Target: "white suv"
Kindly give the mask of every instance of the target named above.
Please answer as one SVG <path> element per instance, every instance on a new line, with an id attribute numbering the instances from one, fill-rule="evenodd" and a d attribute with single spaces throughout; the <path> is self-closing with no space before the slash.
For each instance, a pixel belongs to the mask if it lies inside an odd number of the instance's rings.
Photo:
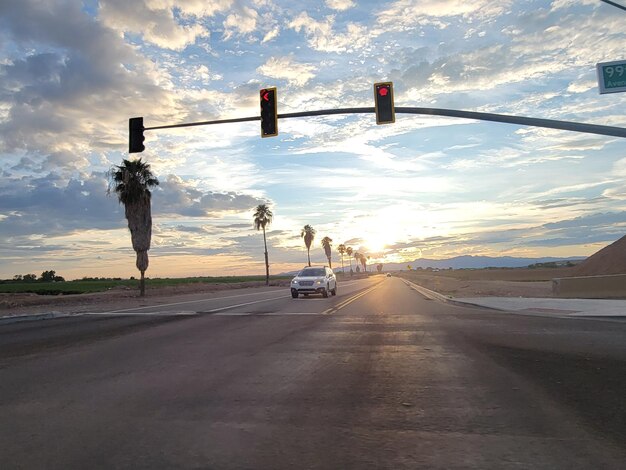
<path id="1" fill-rule="evenodd" d="M 301 271 L 296 276 L 291 282 L 291 292 L 292 298 L 298 298 L 299 294 L 303 294 L 307 296 L 310 294 L 322 294 L 323 297 L 328 297 L 329 293 L 336 296 L 337 286 L 336 276 L 330 268 L 325 267 L 306 267 Z"/>

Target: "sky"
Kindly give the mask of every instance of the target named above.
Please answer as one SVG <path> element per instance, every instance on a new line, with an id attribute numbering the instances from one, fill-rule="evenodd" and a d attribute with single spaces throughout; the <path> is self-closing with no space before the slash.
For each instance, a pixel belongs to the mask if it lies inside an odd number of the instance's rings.
<path id="1" fill-rule="evenodd" d="M 396 106 L 446 108 L 626 127 L 626 93 L 598 94 L 596 63 L 625 59 L 626 12 L 598 0 L 471 0 L 321 1 L 241 0 L 0 0 L 0 279 L 52 269 L 65 278 L 138 276 L 123 208 L 114 194 L 107 195 L 108 171 L 128 156 L 128 118 L 143 115 L 145 127 L 201 121 L 259 116 L 259 89 L 276 86 L 279 113 L 374 106 L 373 83 L 392 80 Z M 146 160 L 161 183 L 152 193 L 153 230 L 148 277 L 165 277 L 264 274 L 263 236 L 254 229 L 252 215 L 257 204 L 269 204 L 275 216 L 266 233 L 272 274 L 301 268 L 306 262 L 306 249 L 299 232 L 306 223 L 318 231 L 310 252 L 313 264 L 327 264 L 320 240 L 326 236 L 372 257 L 370 263 L 408 262 L 420 258 L 442 259 L 462 255 L 542 257 L 588 256 L 626 234 L 626 140 L 620 138 L 437 116 L 398 114 L 394 124 L 376 125 L 374 113 L 279 119 L 279 136 L 261 139 L 259 121 L 146 131 L 145 152 L 129 156 Z M 334 267 L 340 265 L 339 255 L 333 251 Z"/>

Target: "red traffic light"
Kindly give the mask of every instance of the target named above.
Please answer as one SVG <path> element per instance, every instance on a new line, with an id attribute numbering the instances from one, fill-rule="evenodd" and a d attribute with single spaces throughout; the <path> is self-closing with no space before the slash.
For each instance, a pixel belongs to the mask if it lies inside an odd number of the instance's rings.
<path id="1" fill-rule="evenodd" d="M 277 118 L 278 120 L 277 107 L 277 91 L 276 87 L 273 87 L 260 90 L 261 132 L 261 137 L 269 137 L 278 135 Z"/>
<path id="2" fill-rule="evenodd" d="M 387 124 L 395 122 L 395 112 L 393 90 L 393 83 L 391 82 L 374 83 L 375 110 L 376 116 L 376 124 Z"/>

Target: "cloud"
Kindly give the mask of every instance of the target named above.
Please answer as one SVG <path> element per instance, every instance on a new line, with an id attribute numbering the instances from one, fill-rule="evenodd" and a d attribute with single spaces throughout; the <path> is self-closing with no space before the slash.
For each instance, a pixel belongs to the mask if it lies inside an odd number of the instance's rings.
<path id="1" fill-rule="evenodd" d="M 130 32 L 141 34 L 144 40 L 166 49 L 181 50 L 187 46 L 195 43 L 197 39 L 208 36 L 210 32 L 200 24 L 183 24 L 177 20 L 175 12 L 179 12 L 188 22 L 195 17 L 211 16 L 218 12 L 226 11 L 232 6 L 232 0 L 221 0 L 208 2 L 163 0 L 158 2 L 153 2 L 146 0 L 135 1 L 119 0 L 102 0 L 100 4 L 99 17 L 108 27 L 124 32 Z"/>
<path id="2" fill-rule="evenodd" d="M 324 52 L 347 53 L 356 51 L 365 47 L 369 44 L 373 33 L 364 26 L 356 23 L 348 23 L 346 27 L 346 32 L 342 34 L 333 30 L 334 20 L 334 16 L 327 16 L 324 21 L 318 21 L 309 16 L 307 12 L 302 12 L 288 24 L 289 28 L 293 29 L 297 32 L 303 31 L 307 38 L 309 46 L 315 50 Z"/>
<path id="3" fill-rule="evenodd" d="M 309 64 L 298 63 L 294 61 L 293 56 L 285 57 L 272 57 L 263 65 L 257 68 L 256 72 L 269 77 L 279 79 L 285 79 L 291 84 L 298 86 L 302 86 L 315 77 L 314 71 L 316 71 L 316 66 Z"/>
<path id="4" fill-rule="evenodd" d="M 455 17 L 474 18 L 484 20 L 498 16 L 509 10 L 512 3 L 512 0 L 506 0 L 499 2 L 495 2 L 488 0 L 477 0 L 469 2 L 462 0 L 399 0 L 386 7 L 381 9 L 377 16 L 378 23 L 388 31 L 392 30 L 399 31 L 419 28 L 426 24 L 434 24 L 433 19 L 442 19 Z M 435 23 L 442 27 L 446 26 L 441 23 Z"/>
<path id="5" fill-rule="evenodd" d="M 267 32 L 263 38 L 261 42 L 263 44 L 269 42 L 274 39 L 277 38 L 280 32 L 280 28 L 278 27 L 274 27 L 274 28 Z"/>
<path id="6" fill-rule="evenodd" d="M 175 217 L 217 217 L 228 212 L 235 212 L 248 211 L 260 204 L 267 203 L 265 200 L 248 195 L 231 192 L 223 192 L 203 191 L 195 188 L 184 182 L 180 177 L 173 175 L 168 175 L 154 192 L 153 197 L 153 213 Z"/>
<path id="7" fill-rule="evenodd" d="M 328 8 L 340 11 L 344 11 L 354 7 L 355 5 L 354 1 L 352 0 L 326 0 L 325 3 Z"/>
<path id="8" fill-rule="evenodd" d="M 41 178 L 4 178 L 0 187 L 0 213 L 5 216 L 0 222 L 0 230 L 3 239 L 19 236 L 55 236 L 87 229 L 111 229 L 125 226 L 123 211 L 115 199 L 106 196 L 107 184 L 103 174 L 93 174 L 82 178 L 65 180 L 53 173 Z"/>
<path id="9" fill-rule="evenodd" d="M 170 116 L 180 112 L 172 92 L 157 84 L 163 77 L 153 63 L 124 42 L 123 38 L 85 14 L 75 2 L 66 2 L 45 6 L 39 2 L 27 0 L 10 5 L 0 2 L 0 23 L 15 45 L 10 51 L 17 54 L 23 47 L 31 52 L 21 56 L 9 56 L 0 66 L 0 108 L 7 110 L 5 118 L 0 121 L 0 149 L 5 152 L 27 152 L 29 159 L 43 171 L 54 169 L 71 172 L 86 167 L 92 154 L 104 150 L 123 150 L 126 146 L 126 118 L 144 109 Z M 31 49 L 31 44 L 45 44 L 45 52 Z"/>
<path id="10" fill-rule="evenodd" d="M 236 34 L 240 35 L 251 34 L 257 29 L 258 14 L 255 10 L 244 6 L 239 11 L 229 14 L 226 18 L 223 24 L 225 29 L 224 36 L 224 40 L 228 40 Z"/>

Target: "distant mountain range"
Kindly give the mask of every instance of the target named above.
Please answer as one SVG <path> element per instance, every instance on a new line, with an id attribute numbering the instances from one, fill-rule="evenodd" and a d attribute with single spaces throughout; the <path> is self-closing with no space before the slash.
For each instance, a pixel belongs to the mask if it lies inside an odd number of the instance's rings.
<path id="1" fill-rule="evenodd" d="M 409 265 L 414 269 L 421 268 L 446 269 L 450 268 L 455 269 L 480 269 L 493 267 L 494 268 L 519 268 L 540 263 L 551 263 L 564 264 L 568 262 L 577 263 L 587 258 L 584 257 L 555 258 L 553 257 L 535 258 L 499 257 L 477 256 L 459 256 L 454 258 L 436 260 L 423 258 L 403 263 L 386 263 L 382 266 L 384 271 L 390 271 L 407 270 Z M 334 261 L 335 271 L 340 271 L 342 268 L 335 268 L 339 261 Z M 375 269 L 375 264 L 373 264 L 371 269 Z"/>

